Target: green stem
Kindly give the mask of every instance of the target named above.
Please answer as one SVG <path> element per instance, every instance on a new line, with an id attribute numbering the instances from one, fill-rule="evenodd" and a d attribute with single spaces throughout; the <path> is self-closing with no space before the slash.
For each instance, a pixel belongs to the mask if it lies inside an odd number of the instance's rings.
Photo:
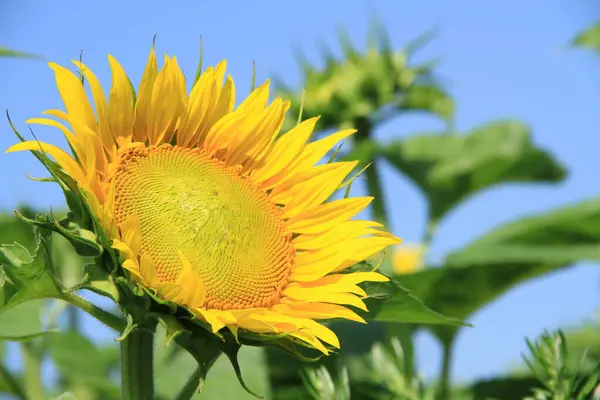
<path id="1" fill-rule="evenodd" d="M 389 230 L 389 223 L 386 210 L 385 201 L 383 197 L 382 185 L 381 184 L 377 160 L 373 158 L 371 165 L 366 169 L 365 174 L 367 181 L 367 190 L 369 195 L 374 197 L 374 198 L 371 204 L 373 212 L 373 218 L 378 222 L 383 224 Z M 358 143 L 371 140 L 372 132 L 372 126 L 371 121 L 367 118 L 359 118 L 354 121 L 354 125 L 357 130 L 355 137 L 355 139 Z"/>
<path id="2" fill-rule="evenodd" d="M 32 342 L 24 342 L 20 344 L 23 356 L 25 374 L 24 377 L 24 382 L 27 392 L 27 399 L 32 400 L 44 400 L 44 390 L 41 379 L 41 361 Z"/>
<path id="3" fill-rule="evenodd" d="M 111 328 L 121 333 L 126 327 L 126 322 L 121 318 L 111 313 L 106 311 L 90 302 L 77 295 L 70 293 L 62 293 L 61 299 L 68 302 L 89 314 Z"/>
<path id="4" fill-rule="evenodd" d="M 443 354 L 439 385 L 438 390 L 437 396 L 437 400 L 446 400 L 450 398 L 451 367 L 452 357 L 454 346 L 454 338 L 450 338 L 450 339 L 443 342 Z"/>
<path id="5" fill-rule="evenodd" d="M 68 329 L 72 331 L 78 331 L 79 329 L 79 317 L 77 308 L 73 307 L 68 307 L 67 309 Z"/>
<path id="6" fill-rule="evenodd" d="M 0 364 L 0 377 L 7 385 L 11 394 L 21 400 L 27 400 L 27 395 L 24 390 L 16 379 L 4 366 Z"/>
<path id="7" fill-rule="evenodd" d="M 389 231 L 390 227 L 387 216 L 385 203 L 379 173 L 378 163 L 374 161 L 365 172 L 367 180 L 367 187 L 369 195 L 374 196 L 372 203 L 373 218 L 378 222 L 384 225 Z"/>
<path id="8" fill-rule="evenodd" d="M 135 328 L 121 341 L 121 386 L 123 400 L 154 400 L 154 362 L 153 358 L 154 340 L 154 334 L 157 322 L 153 320 Z"/>
<path id="9" fill-rule="evenodd" d="M 175 399 L 176 400 L 190 400 L 200 389 L 204 382 L 203 375 L 203 370 L 201 366 L 198 366 L 195 371 L 190 377 L 186 383 Z"/>

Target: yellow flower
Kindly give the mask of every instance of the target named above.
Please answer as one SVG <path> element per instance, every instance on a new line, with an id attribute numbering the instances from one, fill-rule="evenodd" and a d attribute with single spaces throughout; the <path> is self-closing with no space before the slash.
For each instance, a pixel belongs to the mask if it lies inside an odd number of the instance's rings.
<path id="1" fill-rule="evenodd" d="M 407 244 L 395 246 L 393 250 L 392 261 L 393 269 L 396 274 L 406 274 L 415 272 L 420 266 L 423 254 L 423 249 L 422 245 Z"/>
<path id="2" fill-rule="evenodd" d="M 113 83 L 107 99 L 95 74 L 83 64 L 73 61 L 88 81 L 94 108 L 77 76 L 64 67 L 50 62 L 66 111 L 50 110 L 45 113 L 64 122 L 46 118 L 29 119 L 28 123 L 53 126 L 63 131 L 74 153 L 74 157 L 54 145 L 32 141 L 15 144 L 7 152 L 27 150 L 42 151 L 53 158 L 73 181 L 93 216 L 119 256 L 120 262 L 131 278 L 159 298 L 186 308 L 215 333 L 227 326 L 235 335 L 240 330 L 260 334 L 287 334 L 326 354 L 330 346 L 339 347 L 339 340 L 331 330 L 314 320 L 336 318 L 365 322 L 347 306 L 365 309 L 364 292 L 357 284 L 367 281 L 386 281 L 387 277 L 375 272 L 347 273 L 347 268 L 400 241 L 392 235 L 377 229 L 382 226 L 372 221 L 350 220 L 371 202 L 371 197 L 347 198 L 325 202 L 337 190 L 358 162 L 316 163 L 341 140 L 355 132 L 347 129 L 307 144 L 318 118 L 306 120 L 285 134 L 278 135 L 290 103 L 278 97 L 268 105 L 269 81 L 255 90 L 235 108 L 235 87 L 230 75 L 225 79 L 226 61 L 205 70 L 187 95 L 185 78 L 175 58 L 166 57 L 160 71 L 152 50 L 136 96 L 125 71 L 113 57 L 109 56 Z"/>

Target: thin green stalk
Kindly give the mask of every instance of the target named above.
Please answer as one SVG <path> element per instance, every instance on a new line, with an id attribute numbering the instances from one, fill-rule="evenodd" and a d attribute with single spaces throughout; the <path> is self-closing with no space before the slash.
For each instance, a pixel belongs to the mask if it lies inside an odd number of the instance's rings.
<path id="1" fill-rule="evenodd" d="M 24 373 L 24 386 L 26 387 L 28 400 L 44 400 L 44 390 L 41 378 L 41 361 L 39 355 L 38 355 L 33 342 L 24 342 L 20 344 L 23 357 L 25 375 Z"/>
<path id="2" fill-rule="evenodd" d="M 21 400 L 27 400 L 27 395 L 21 385 L 11 373 L 4 366 L 0 364 L 0 376 L 7 385 L 11 394 Z"/>
<path id="3" fill-rule="evenodd" d="M 393 337 L 397 337 L 400 341 L 403 351 L 403 365 L 404 375 L 408 383 L 412 380 L 415 368 L 415 357 L 413 335 L 413 329 L 405 324 L 395 324 L 389 323 L 385 325 L 385 335 L 388 342 Z M 380 178 L 379 166 L 376 159 L 373 159 L 371 165 L 366 169 L 367 187 L 368 194 L 374 198 L 371 204 L 374 220 L 384 225 L 389 231 L 390 227 L 390 222 L 388 218 L 382 185 Z M 357 142 L 372 140 L 372 123 L 366 118 L 361 118 L 355 121 L 355 126 L 358 131 L 356 135 Z"/>
<path id="4" fill-rule="evenodd" d="M 446 400 L 450 399 L 451 365 L 454 346 L 454 338 L 450 338 L 450 339 L 443 342 L 443 354 L 439 385 L 438 390 L 437 396 L 437 400 Z"/>
<path id="5" fill-rule="evenodd" d="M 154 343 L 154 335 L 157 322 L 153 320 L 135 328 L 121 341 L 121 388 L 123 400 L 154 400 L 154 361 L 153 357 Z"/>
<path id="6" fill-rule="evenodd" d="M 106 311 L 90 302 L 77 295 L 70 293 L 63 293 L 61 298 L 89 314 L 111 328 L 121 333 L 126 328 L 126 322 L 121 318 L 111 313 Z"/>
<path id="7" fill-rule="evenodd" d="M 374 162 L 366 169 L 365 173 L 367 180 L 367 185 L 368 193 L 374 198 L 371 204 L 372 206 L 373 217 L 377 223 L 378 222 L 384 225 L 389 231 L 390 225 L 387 216 L 384 196 L 380 179 L 378 162 Z"/>
<path id="8" fill-rule="evenodd" d="M 382 187 L 378 169 L 378 164 L 374 158 L 371 164 L 364 173 L 367 179 L 367 190 L 369 195 L 374 197 L 374 198 L 371 204 L 373 212 L 373 218 L 378 222 L 383 223 L 389 230 L 389 223 L 386 210 L 385 201 L 383 197 Z M 360 118 L 354 121 L 354 125 L 357 130 L 355 138 L 357 142 L 367 141 L 371 140 L 373 126 L 372 125 L 368 118 Z"/>

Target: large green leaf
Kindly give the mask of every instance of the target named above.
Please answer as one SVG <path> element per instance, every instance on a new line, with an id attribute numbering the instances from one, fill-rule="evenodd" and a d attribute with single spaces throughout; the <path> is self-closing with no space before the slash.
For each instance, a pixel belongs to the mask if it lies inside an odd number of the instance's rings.
<path id="1" fill-rule="evenodd" d="M 600 54 L 600 22 L 597 22 L 580 33 L 576 37 L 573 41 L 573 45 L 593 50 Z"/>
<path id="2" fill-rule="evenodd" d="M 0 316 L 9 311 L 10 309 L 32 300 L 48 298 L 61 298 L 61 292 L 56 283 L 47 272 L 47 268 L 46 261 L 48 257 L 46 246 L 40 244 L 34 256 L 30 255 L 26 249 L 16 244 L 0 246 Z"/>
<path id="3" fill-rule="evenodd" d="M 0 213 L 0 245 L 7 244 L 12 244 L 16 242 L 22 245 L 32 252 L 35 248 L 35 239 L 32 227 L 23 221 L 15 217 L 15 215 L 11 213 Z M 19 212 L 28 217 L 32 217 L 35 215 L 34 211 L 27 208 L 22 208 Z"/>
<path id="4" fill-rule="evenodd" d="M 55 365 L 69 386 L 76 384 L 84 384 L 95 388 L 110 389 L 115 388 L 109 379 L 110 364 L 106 362 L 107 360 L 103 353 L 88 339 L 77 332 L 69 332 L 52 334 L 47 337 L 47 347 Z"/>
<path id="5" fill-rule="evenodd" d="M 396 277 L 395 281 L 408 288 L 431 308 L 446 315 L 465 320 L 476 311 L 497 298 L 519 283 L 568 266 L 579 261 L 600 259 L 600 253 L 595 249 L 600 241 L 600 198 L 588 201 L 507 224 L 497 229 L 448 257 L 445 267 L 424 269 L 415 273 Z M 455 333 L 454 327 L 429 327 L 441 338 L 447 338 Z"/>
<path id="6" fill-rule="evenodd" d="M 438 134 L 420 135 L 392 142 L 381 151 L 390 163 L 413 180 L 423 190 L 429 201 L 430 217 L 436 221 L 470 195 L 487 188 L 506 182 L 557 182 L 563 179 L 565 172 L 563 168 L 549 153 L 536 147 L 531 140 L 530 129 L 524 124 L 514 121 L 497 121 L 473 130 L 466 135 L 450 134 Z"/>
<path id="7" fill-rule="evenodd" d="M 444 325 L 454 325 L 452 326 L 464 325 L 461 320 L 449 317 L 431 309 L 422 301 L 408 290 L 403 287 L 397 282 L 391 282 L 392 292 L 388 298 L 379 299 L 377 295 L 373 295 L 374 289 L 367 287 L 367 293 L 373 298 L 367 299 L 366 303 L 369 309 L 368 318 L 383 322 Z M 386 287 L 385 291 L 388 292 L 387 284 L 371 284 L 368 286 Z"/>
<path id="8" fill-rule="evenodd" d="M 31 339 L 47 332 L 42 323 L 42 314 L 44 307 L 44 300 L 36 300 L 24 303 L 0 313 L 0 340 L 20 340 Z"/>

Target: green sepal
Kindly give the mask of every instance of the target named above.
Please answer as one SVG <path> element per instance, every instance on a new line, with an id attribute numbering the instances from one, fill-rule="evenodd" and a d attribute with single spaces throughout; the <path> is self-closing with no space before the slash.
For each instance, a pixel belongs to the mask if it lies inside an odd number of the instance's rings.
<path id="1" fill-rule="evenodd" d="M 172 342 L 175 339 L 179 336 L 185 333 L 189 333 L 190 331 L 186 329 L 183 325 L 176 317 L 169 315 L 163 315 L 165 314 L 159 316 L 159 321 L 164 328 L 166 333 L 165 336 L 164 347 L 168 347 Z"/>
<path id="2" fill-rule="evenodd" d="M 134 323 L 133 317 L 131 314 L 127 314 L 126 317 L 126 326 L 122 333 L 119 337 L 115 339 L 115 341 L 120 342 L 126 339 L 132 331 L 138 328 L 138 324 Z"/>
<path id="3" fill-rule="evenodd" d="M 88 290 L 97 294 L 108 298 L 112 300 L 116 303 L 119 303 L 120 297 L 120 293 L 116 284 L 112 276 L 101 266 L 97 264 L 85 264 L 84 267 L 85 273 L 80 283 L 77 284 L 69 289 L 69 293 L 83 289 Z"/>
<path id="4" fill-rule="evenodd" d="M 241 347 L 241 345 L 235 341 L 228 340 L 222 348 L 223 352 L 228 358 L 232 366 L 240 384 L 244 389 L 248 393 L 253 396 L 259 399 L 264 399 L 252 391 L 246 384 L 242 376 L 238 358 L 238 354 Z"/>
<path id="5" fill-rule="evenodd" d="M 15 209 L 15 215 L 26 223 L 49 231 L 53 231 L 59 234 L 69 241 L 74 248 L 77 254 L 83 257 L 99 257 L 103 252 L 103 247 L 98 243 L 96 235 L 89 230 L 80 228 L 75 222 L 71 221 L 69 217 L 58 220 L 51 215 L 38 215 L 33 219 L 25 217 Z"/>

